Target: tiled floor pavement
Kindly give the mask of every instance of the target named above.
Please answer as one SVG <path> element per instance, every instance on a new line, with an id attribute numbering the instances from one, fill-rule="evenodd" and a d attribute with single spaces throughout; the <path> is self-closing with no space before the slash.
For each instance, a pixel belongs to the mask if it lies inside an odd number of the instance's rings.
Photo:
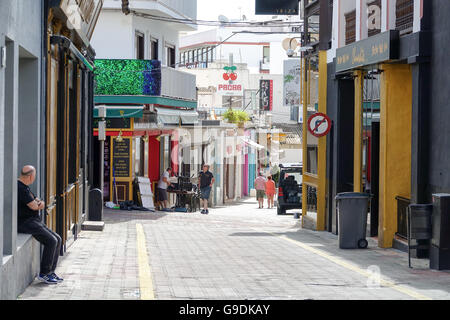
<path id="1" fill-rule="evenodd" d="M 83 231 L 62 259 L 57 270 L 66 280 L 61 284 L 50 286 L 35 281 L 19 299 L 141 299 L 140 286 L 145 279 L 139 274 L 137 224 L 143 225 L 151 273 L 152 289 L 156 299 L 412 299 L 420 298 L 450 299 L 450 273 L 430 270 L 427 265 L 429 260 L 413 260 L 414 269 L 408 269 L 407 254 L 394 249 L 379 249 L 373 240 L 369 238 L 369 248 L 364 250 L 338 250 L 337 237 L 327 232 L 317 232 L 301 229 L 298 220 L 294 220 L 292 215 L 277 216 L 275 209 L 256 209 L 257 204 L 252 200 L 247 200 L 239 204 L 211 210 L 209 216 L 198 213 L 181 213 L 109 211 L 105 212 L 106 229 L 102 232 Z"/>

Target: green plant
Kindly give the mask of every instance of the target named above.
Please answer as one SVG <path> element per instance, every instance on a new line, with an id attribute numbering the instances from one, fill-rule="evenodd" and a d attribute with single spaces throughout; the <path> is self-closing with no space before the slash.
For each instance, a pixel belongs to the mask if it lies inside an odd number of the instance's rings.
<path id="1" fill-rule="evenodd" d="M 241 110 L 228 109 L 223 115 L 223 117 L 226 121 L 230 123 L 241 124 L 246 122 L 250 120 L 250 118 L 248 114 L 245 111 Z"/>

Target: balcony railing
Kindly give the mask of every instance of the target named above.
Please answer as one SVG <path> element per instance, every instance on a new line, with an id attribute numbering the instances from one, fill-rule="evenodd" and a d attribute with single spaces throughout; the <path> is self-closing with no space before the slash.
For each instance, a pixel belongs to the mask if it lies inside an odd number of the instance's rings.
<path id="1" fill-rule="evenodd" d="M 192 74 L 167 67 L 161 67 L 161 62 L 158 60 L 145 60 L 125 59 L 121 60 L 107 59 L 100 59 L 95 61 L 95 96 L 153 96 L 193 101 L 196 101 L 196 76 Z"/>
<path id="2" fill-rule="evenodd" d="M 158 60 L 144 60 L 122 59 L 117 60 L 111 59 L 100 59 L 95 61 L 95 95 L 128 96 L 139 96 L 141 95 L 156 96 L 161 96 L 161 62 Z"/>
<path id="3" fill-rule="evenodd" d="M 407 239 L 407 213 L 408 207 L 410 203 L 410 199 L 405 198 L 398 196 L 395 198 L 397 201 L 397 231 L 396 235 L 397 235 L 405 239 Z"/>
<path id="4" fill-rule="evenodd" d="M 169 67 L 163 67 L 161 77 L 162 81 L 161 88 L 161 96 L 176 98 L 187 100 L 196 100 L 196 76 L 192 74 L 174 69 Z"/>

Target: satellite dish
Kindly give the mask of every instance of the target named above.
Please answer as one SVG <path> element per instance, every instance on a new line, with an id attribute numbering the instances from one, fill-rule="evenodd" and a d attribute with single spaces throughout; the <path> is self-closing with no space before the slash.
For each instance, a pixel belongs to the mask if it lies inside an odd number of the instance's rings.
<path id="1" fill-rule="evenodd" d="M 222 15 L 219 15 L 218 17 L 218 21 L 222 23 L 222 24 L 230 22 L 229 21 L 229 20 L 226 16 Z"/>

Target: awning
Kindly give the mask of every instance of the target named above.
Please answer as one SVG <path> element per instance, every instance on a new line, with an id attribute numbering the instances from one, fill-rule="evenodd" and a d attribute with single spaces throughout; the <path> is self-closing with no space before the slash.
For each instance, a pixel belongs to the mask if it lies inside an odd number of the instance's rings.
<path id="1" fill-rule="evenodd" d="M 198 113 L 195 111 L 181 110 L 166 108 L 156 107 L 158 122 L 165 124 L 173 124 L 177 125 L 181 122 L 183 124 L 198 124 Z"/>
<path id="2" fill-rule="evenodd" d="M 58 44 L 70 50 L 70 51 L 74 56 L 75 57 L 80 60 L 85 67 L 92 71 L 94 70 L 94 67 L 92 63 L 86 59 L 86 58 L 75 46 L 72 42 L 71 40 L 66 37 L 57 35 L 53 35 L 55 36 L 51 36 L 50 40 L 52 44 Z"/>
<path id="3" fill-rule="evenodd" d="M 107 118 L 142 118 L 143 116 L 143 110 L 144 106 L 106 106 L 105 105 L 107 114 L 106 115 Z M 94 111 L 94 118 L 98 118 L 98 108 L 101 106 L 95 106 Z"/>
<path id="4" fill-rule="evenodd" d="M 249 137 L 243 137 L 241 138 L 243 142 L 251 147 L 254 147 L 259 150 L 264 149 L 265 147 L 248 138 Z"/>

